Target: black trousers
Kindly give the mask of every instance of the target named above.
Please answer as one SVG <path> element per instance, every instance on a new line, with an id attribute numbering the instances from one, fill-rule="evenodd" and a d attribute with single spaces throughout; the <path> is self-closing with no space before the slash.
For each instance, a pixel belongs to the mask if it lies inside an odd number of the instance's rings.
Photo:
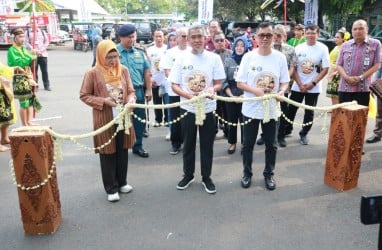
<path id="1" fill-rule="evenodd" d="M 316 107 L 319 94 L 320 93 L 303 93 L 295 91 L 291 91 L 290 99 L 299 103 L 301 103 L 305 98 L 305 104 L 311 106 Z M 299 108 L 293 105 L 289 105 L 288 108 L 288 114 L 287 116 L 289 120 L 294 121 L 298 109 Z M 305 109 L 303 124 L 307 124 L 313 121 L 314 115 L 314 111 Z M 310 130 L 313 124 L 309 124 L 302 127 L 301 134 L 306 135 L 307 135 Z M 287 122 L 285 128 L 285 133 L 288 134 L 293 130 L 293 124 Z"/>
<path id="2" fill-rule="evenodd" d="M 257 136 L 260 124 L 262 129 L 264 142 L 265 142 L 265 166 L 263 172 L 263 177 L 275 175 L 274 174 L 275 165 L 276 161 L 277 147 L 274 142 L 275 142 L 276 130 L 276 121 L 273 119 L 266 123 L 263 123 L 263 120 L 255 119 L 248 123 L 244 126 L 244 140 L 242 152 L 243 154 L 243 176 L 253 176 L 252 169 L 253 155 L 253 151 Z M 251 118 L 244 116 L 243 115 L 243 121 L 247 121 Z"/>
<path id="3" fill-rule="evenodd" d="M 124 138 L 124 130 L 118 132 L 117 136 L 115 137 L 116 143 L 116 152 L 113 154 L 100 154 L 101 171 L 104 188 L 107 194 L 112 194 L 118 192 L 119 188 L 127 184 L 126 177 L 127 177 L 128 161 L 128 150 L 123 148 Z"/>
<path id="4" fill-rule="evenodd" d="M 371 92 L 338 92 L 339 98 L 339 103 L 341 103 L 355 101 L 360 105 L 367 106 L 369 105 L 370 93 Z"/>
<path id="5" fill-rule="evenodd" d="M 154 87 L 153 89 L 152 87 L 153 103 L 156 105 L 160 105 L 165 103 L 164 98 L 159 96 L 159 87 Z M 163 109 L 156 109 L 154 110 L 155 116 L 155 120 L 157 123 L 161 123 L 163 120 Z M 164 121 L 166 122 L 168 121 L 167 112 L 164 112 Z"/>
<path id="6" fill-rule="evenodd" d="M 183 136 L 183 170 L 185 176 L 193 176 L 195 169 L 195 153 L 196 145 L 197 131 L 199 128 L 200 151 L 201 173 L 202 177 L 210 177 L 212 169 L 213 153 L 213 147 L 216 134 L 215 131 L 216 125 L 216 121 L 215 117 L 212 112 L 207 113 L 203 125 L 195 125 L 195 114 L 189 112 L 185 117 L 181 119 L 182 132 Z M 181 114 L 184 114 L 186 111 L 181 108 Z"/>
<path id="7" fill-rule="evenodd" d="M 172 123 L 170 127 L 171 137 L 171 142 L 172 146 L 178 148 L 182 145 L 183 141 L 182 137 L 181 122 L 179 121 L 175 123 Z M 180 107 L 178 106 L 179 107 L 174 107 L 169 109 L 171 120 L 174 121 L 179 117 L 180 117 Z M 181 102 L 180 101 L 180 97 L 178 96 L 169 96 L 169 104 Z"/>
<path id="8" fill-rule="evenodd" d="M 50 87 L 50 84 L 48 74 L 48 64 L 47 59 L 49 58 L 40 56 L 37 58 L 35 69 L 36 75 L 36 82 L 38 82 L 38 70 L 40 66 L 41 71 L 44 88 L 46 89 Z"/>
<path id="9" fill-rule="evenodd" d="M 241 111 L 242 107 L 242 103 L 228 102 L 226 102 L 225 105 L 226 107 L 227 121 L 231 123 L 236 123 L 241 122 L 243 121 Z M 231 144 L 236 144 L 237 142 L 237 126 L 228 125 L 228 143 Z M 241 138 L 240 142 L 243 143 L 243 130 L 242 126 L 239 125 L 241 130 Z"/>

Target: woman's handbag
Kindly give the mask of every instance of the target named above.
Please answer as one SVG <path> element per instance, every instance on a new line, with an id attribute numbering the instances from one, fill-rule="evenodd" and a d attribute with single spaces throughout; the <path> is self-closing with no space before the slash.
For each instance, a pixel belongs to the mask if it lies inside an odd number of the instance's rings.
<path id="1" fill-rule="evenodd" d="M 14 118 L 13 115 L 11 105 L 11 101 L 5 92 L 3 88 L 1 91 L 0 89 L 0 125 L 7 124 Z"/>
<path id="2" fill-rule="evenodd" d="M 19 99 L 24 98 L 28 98 L 32 97 L 33 93 L 33 88 L 31 84 L 31 81 L 34 81 L 28 73 L 24 74 L 19 74 L 16 71 L 13 77 L 13 86 L 14 98 Z"/>
<path id="3" fill-rule="evenodd" d="M 382 99 L 382 79 L 377 79 L 371 83 L 369 87 L 369 88 L 377 97 Z"/>

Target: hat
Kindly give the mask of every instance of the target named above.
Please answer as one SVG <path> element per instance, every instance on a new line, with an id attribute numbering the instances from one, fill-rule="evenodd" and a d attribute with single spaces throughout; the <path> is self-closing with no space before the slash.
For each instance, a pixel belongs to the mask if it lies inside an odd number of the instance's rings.
<path id="1" fill-rule="evenodd" d="M 16 28 L 12 30 L 11 33 L 12 35 L 16 36 L 22 34 L 24 34 L 24 30 L 21 28 Z"/>
<path id="2" fill-rule="evenodd" d="M 122 25 L 119 29 L 118 34 L 120 37 L 125 37 L 130 35 L 134 33 L 136 30 L 135 26 L 131 24 L 124 24 L 126 25 Z"/>
<path id="3" fill-rule="evenodd" d="M 298 29 L 303 30 L 304 29 L 304 25 L 300 24 L 297 24 L 295 27 L 295 29 Z"/>

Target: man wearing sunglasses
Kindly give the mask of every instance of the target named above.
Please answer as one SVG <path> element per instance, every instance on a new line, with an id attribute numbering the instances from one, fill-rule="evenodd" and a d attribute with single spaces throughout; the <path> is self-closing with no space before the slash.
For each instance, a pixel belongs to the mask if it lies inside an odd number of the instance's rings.
<path id="1" fill-rule="evenodd" d="M 274 27 L 274 31 L 273 42 L 272 48 L 279 51 L 285 55 L 287 60 L 289 73 L 289 76 L 292 77 L 296 63 L 296 57 L 294 47 L 286 43 L 287 33 L 284 26 L 279 24 Z M 280 147 L 286 147 L 285 134 L 285 126 L 286 122 L 285 118 L 281 115 L 278 126 L 279 125 L 277 133 L 277 142 Z M 280 104 L 282 113 L 287 115 L 288 111 L 288 102 L 281 102 Z M 256 143 L 259 145 L 263 145 L 264 143 L 263 135 L 262 134 Z M 289 91 L 289 87 L 284 96 L 288 98 Z"/>
<path id="2" fill-rule="evenodd" d="M 214 36 L 216 32 L 220 31 L 220 32 L 222 31 L 219 22 L 216 20 L 213 19 L 209 22 L 208 27 L 208 32 L 209 36 L 205 38 L 205 43 L 204 45 L 206 50 L 210 51 L 214 51 L 215 49 Z M 226 38 L 225 40 L 224 47 L 227 49 L 231 49 L 231 44 Z"/>
<path id="3" fill-rule="evenodd" d="M 288 87 L 288 83 L 290 79 L 286 57 L 279 51 L 272 49 L 273 35 L 273 29 L 271 23 L 267 22 L 259 23 L 256 34 L 259 46 L 257 49 L 247 53 L 243 57 L 237 75 L 237 81 L 238 87 L 242 89 L 246 98 L 261 97 L 271 93 L 283 96 Z M 242 151 L 243 159 L 243 176 L 241 182 L 242 188 L 247 188 L 251 186 L 253 151 L 260 124 L 262 129 L 265 146 L 265 166 L 263 173 L 266 189 L 273 190 L 277 187 L 273 177 L 275 168 L 277 147 L 274 143 L 276 134 L 277 124 L 277 119 L 280 115 L 279 106 L 279 102 L 275 99 L 268 99 L 269 112 L 266 111 L 262 100 L 243 103 L 242 108 L 243 119 L 245 123 L 244 128 L 243 147 Z"/>

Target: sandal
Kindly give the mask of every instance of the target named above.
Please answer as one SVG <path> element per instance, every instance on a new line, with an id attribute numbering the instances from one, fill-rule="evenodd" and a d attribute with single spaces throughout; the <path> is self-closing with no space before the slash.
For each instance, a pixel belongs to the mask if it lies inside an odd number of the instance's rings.
<path id="1" fill-rule="evenodd" d="M 2 139 L 1 142 L 2 145 L 10 144 L 10 140 L 8 139 Z"/>
<path id="2" fill-rule="evenodd" d="M 5 152 L 10 150 L 10 148 L 2 145 L 0 145 L 0 152 Z"/>

